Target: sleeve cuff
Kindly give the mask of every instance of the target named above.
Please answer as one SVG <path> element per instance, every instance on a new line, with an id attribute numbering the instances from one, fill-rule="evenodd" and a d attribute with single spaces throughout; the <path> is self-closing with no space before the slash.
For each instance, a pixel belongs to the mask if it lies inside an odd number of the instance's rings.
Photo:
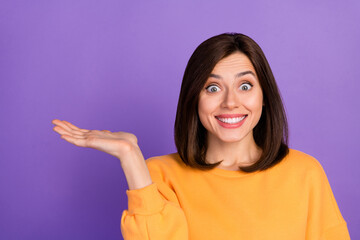
<path id="1" fill-rule="evenodd" d="M 156 183 L 153 183 L 141 189 L 129 190 L 127 190 L 126 193 L 128 197 L 128 213 L 131 214 L 152 215 L 152 214 L 160 212 L 163 208 L 165 204 L 165 201 L 158 190 Z"/>

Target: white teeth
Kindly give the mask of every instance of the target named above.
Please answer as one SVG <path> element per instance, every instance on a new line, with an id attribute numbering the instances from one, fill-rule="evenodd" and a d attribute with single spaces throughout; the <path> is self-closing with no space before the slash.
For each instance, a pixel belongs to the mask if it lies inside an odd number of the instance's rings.
<path id="1" fill-rule="evenodd" d="M 217 116 L 217 119 L 225 123 L 233 124 L 237 123 L 241 121 L 246 117 L 244 115 L 243 117 L 231 118 L 218 118 Z"/>

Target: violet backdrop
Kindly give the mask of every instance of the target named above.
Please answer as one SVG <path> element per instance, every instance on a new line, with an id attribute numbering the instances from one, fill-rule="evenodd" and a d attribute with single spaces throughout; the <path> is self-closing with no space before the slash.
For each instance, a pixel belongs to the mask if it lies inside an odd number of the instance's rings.
<path id="1" fill-rule="evenodd" d="M 0 5 L 0 171 L 0 239 L 121 239 L 120 224 L 121 213 L 127 207 L 126 182 L 118 160 L 110 155 L 90 149 L 76 147 L 62 140 L 52 129 L 51 120 L 56 118 L 69 121 L 82 128 L 117 131 L 130 131 L 138 136 L 145 158 L 174 152 L 173 127 L 180 85 L 187 61 L 196 47 L 207 38 L 225 32 L 240 32 L 250 36 L 261 46 L 271 66 L 285 102 L 290 128 L 290 146 L 316 157 L 324 168 L 343 216 L 347 222 L 352 239 L 360 239 L 360 222 L 359 131 L 360 53 L 360 1 L 287 1 L 283 0 L 235 1 L 185 1 L 60 0 L 45 0 L 41 1 L 1 0 Z"/>

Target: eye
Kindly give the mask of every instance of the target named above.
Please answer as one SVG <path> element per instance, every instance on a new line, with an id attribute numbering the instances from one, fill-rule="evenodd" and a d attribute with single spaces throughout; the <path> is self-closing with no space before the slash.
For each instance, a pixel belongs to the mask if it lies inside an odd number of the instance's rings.
<path id="1" fill-rule="evenodd" d="M 220 88 L 217 86 L 215 85 L 211 85 L 207 87 L 206 86 L 206 90 L 211 93 L 220 91 Z"/>
<path id="2" fill-rule="evenodd" d="M 243 83 L 242 85 L 241 83 L 240 89 L 244 91 L 247 91 L 251 89 L 253 85 L 249 83 Z"/>

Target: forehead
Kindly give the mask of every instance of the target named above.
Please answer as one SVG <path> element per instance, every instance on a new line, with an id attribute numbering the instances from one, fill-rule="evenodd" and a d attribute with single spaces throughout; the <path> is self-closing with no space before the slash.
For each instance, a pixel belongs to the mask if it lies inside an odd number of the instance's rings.
<path id="1" fill-rule="evenodd" d="M 236 52 L 224 58 L 217 63 L 214 68 L 212 72 L 213 73 L 231 73 L 235 72 L 237 73 L 243 71 L 247 71 L 251 70 L 252 71 L 256 74 L 255 70 L 251 62 L 248 57 L 244 54 L 240 52 Z"/>

